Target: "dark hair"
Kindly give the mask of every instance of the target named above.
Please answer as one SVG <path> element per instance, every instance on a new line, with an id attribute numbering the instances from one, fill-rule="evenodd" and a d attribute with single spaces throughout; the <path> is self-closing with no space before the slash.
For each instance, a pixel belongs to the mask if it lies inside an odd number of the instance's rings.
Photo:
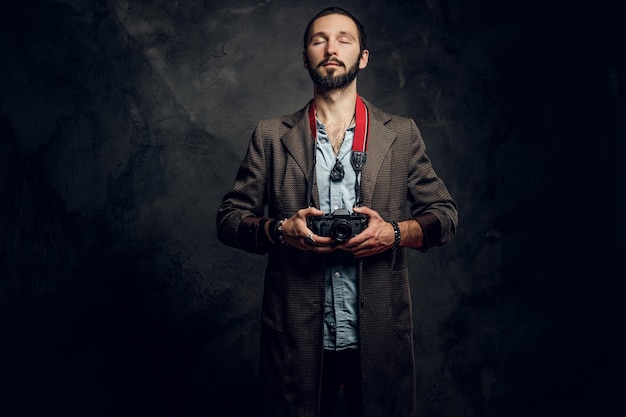
<path id="1" fill-rule="evenodd" d="M 337 7 L 329 7 L 324 9 L 315 15 L 308 23 L 305 30 L 303 38 L 303 43 L 304 51 L 306 51 L 308 46 L 311 27 L 315 20 L 319 18 L 327 15 L 336 14 L 340 14 L 351 18 L 354 22 L 358 30 L 360 49 L 361 52 L 366 49 L 366 37 L 365 28 L 357 18 L 349 12 L 341 8 Z"/>

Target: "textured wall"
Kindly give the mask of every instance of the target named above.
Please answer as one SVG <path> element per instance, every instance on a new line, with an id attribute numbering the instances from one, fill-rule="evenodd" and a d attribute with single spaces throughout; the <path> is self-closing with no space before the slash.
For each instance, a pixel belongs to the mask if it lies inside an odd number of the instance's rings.
<path id="1" fill-rule="evenodd" d="M 215 236 L 215 214 L 221 198 L 230 186 L 256 120 L 295 111 L 309 100 L 313 88 L 301 62 L 301 33 L 310 16 L 328 4 L 316 1 L 296 5 L 283 1 L 119 1 L 39 0 L 7 9 L 0 18 L 0 371 L 0 409 L 31 416 L 56 411 L 68 415 L 239 416 L 255 414 L 259 311 L 264 259 L 219 245 Z M 386 111 L 414 117 L 423 132 L 433 163 L 459 204 L 461 223 L 457 239 L 449 246 L 411 255 L 418 382 L 418 415 L 431 417 L 608 415 L 625 391 L 616 377 L 624 370 L 624 264 L 618 264 L 621 199 L 615 197 L 625 184 L 617 155 L 625 146 L 617 143 L 618 93 L 623 91 L 623 79 L 618 78 L 617 13 L 599 4 L 582 11 L 571 5 L 534 7 L 527 2 L 393 1 L 336 1 L 359 16 L 369 31 L 370 66 L 359 75 L 359 92 Z"/>

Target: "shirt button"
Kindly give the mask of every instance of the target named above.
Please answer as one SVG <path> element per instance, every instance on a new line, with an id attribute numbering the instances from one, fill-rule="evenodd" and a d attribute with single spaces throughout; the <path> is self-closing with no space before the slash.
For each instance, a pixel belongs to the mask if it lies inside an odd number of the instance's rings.
<path id="1" fill-rule="evenodd" d="M 339 278 L 341 275 L 341 273 L 339 272 L 335 272 L 334 276 L 337 278 Z"/>
<path id="2" fill-rule="evenodd" d="M 338 205 L 333 205 L 333 211 L 338 209 L 339 208 Z"/>

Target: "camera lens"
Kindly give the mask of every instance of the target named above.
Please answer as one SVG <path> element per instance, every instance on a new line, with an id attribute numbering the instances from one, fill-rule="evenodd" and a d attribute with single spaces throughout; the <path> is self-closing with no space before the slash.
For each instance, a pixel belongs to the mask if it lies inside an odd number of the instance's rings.
<path id="1" fill-rule="evenodd" d="M 344 221 L 338 220 L 332 225 L 330 232 L 331 237 L 333 237 L 336 241 L 341 242 L 347 241 L 352 235 L 352 228 L 350 224 Z"/>

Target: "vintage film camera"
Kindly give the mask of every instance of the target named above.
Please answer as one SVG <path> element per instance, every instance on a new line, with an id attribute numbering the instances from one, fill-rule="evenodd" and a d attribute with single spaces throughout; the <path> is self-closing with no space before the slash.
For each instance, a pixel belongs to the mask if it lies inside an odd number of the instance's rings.
<path id="1" fill-rule="evenodd" d="M 353 213 L 346 209 L 338 209 L 332 213 L 319 216 L 307 217 L 307 225 L 312 232 L 319 236 L 332 237 L 338 242 L 344 242 L 363 231 L 368 225 L 368 217 L 361 214 Z"/>

